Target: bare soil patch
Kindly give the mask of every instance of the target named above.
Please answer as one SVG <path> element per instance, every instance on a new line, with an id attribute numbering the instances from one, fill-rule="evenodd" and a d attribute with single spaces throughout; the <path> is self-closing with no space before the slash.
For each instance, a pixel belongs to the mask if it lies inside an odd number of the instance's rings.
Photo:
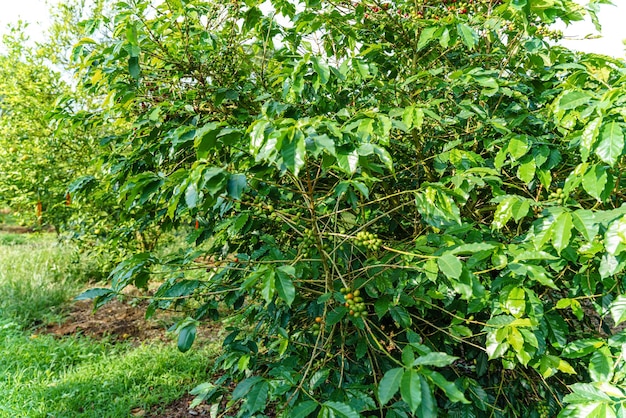
<path id="1" fill-rule="evenodd" d="M 3 232 L 19 234 L 31 233 L 35 231 L 34 228 L 27 227 L 16 225 L 12 225 L 0 224 L 0 232 Z"/>
<path id="2" fill-rule="evenodd" d="M 70 307 L 68 316 L 63 323 L 49 325 L 42 331 L 57 336 L 65 336 L 79 334 L 98 339 L 107 338 L 113 341 L 127 341 L 136 342 L 153 341 L 172 342 L 174 337 L 168 334 L 167 330 L 181 313 L 157 311 L 151 319 L 146 319 L 145 314 L 148 304 L 147 300 L 138 300 L 132 296 L 139 294 L 138 290 L 131 290 L 120 300 L 114 299 L 94 312 L 92 300 L 82 300 L 74 302 Z M 198 330 L 198 336 L 205 340 L 216 340 L 221 329 L 220 325 L 216 323 L 205 323 Z"/>
<path id="3" fill-rule="evenodd" d="M 192 409 L 191 410 L 190 405 L 194 398 L 193 396 L 188 394 L 177 400 L 169 404 L 165 409 L 158 413 L 155 407 L 147 416 L 151 418 L 185 418 L 206 417 L 210 417 L 210 405 L 203 403 Z"/>
<path id="4" fill-rule="evenodd" d="M 164 319 L 145 319 L 145 304 L 140 304 L 135 306 L 116 300 L 111 301 L 96 311 L 93 310 L 93 302 L 88 300 L 76 301 L 71 307 L 69 315 L 65 322 L 48 326 L 45 332 L 59 336 L 65 336 L 77 334 L 86 335 L 93 338 L 100 339 L 107 337 L 115 341 L 131 340 L 138 341 L 156 340 L 163 341 L 171 341 L 171 338 L 167 337 L 166 332 L 168 325 Z"/>

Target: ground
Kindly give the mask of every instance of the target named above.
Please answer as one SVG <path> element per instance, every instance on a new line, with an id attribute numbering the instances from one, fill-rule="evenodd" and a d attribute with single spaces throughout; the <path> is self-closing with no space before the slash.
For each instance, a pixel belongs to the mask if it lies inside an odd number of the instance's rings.
<path id="1" fill-rule="evenodd" d="M 124 297 L 125 301 L 113 300 L 95 312 L 93 308 L 93 302 L 88 300 L 75 301 L 69 308 L 69 313 L 65 321 L 59 324 L 51 324 L 39 331 L 63 337 L 70 335 L 79 334 L 98 339 L 106 337 L 113 341 L 127 341 L 138 344 L 142 342 L 158 340 L 174 344 L 172 335 L 167 333 L 167 328 L 171 321 L 167 321 L 173 314 L 155 314 L 155 318 L 149 319 L 145 318 L 146 301 L 138 303 L 131 295 L 137 291 L 132 292 Z M 132 416 L 139 417 L 162 418 L 210 417 L 209 405 L 203 403 L 190 410 L 190 404 L 195 398 L 191 395 L 186 395 L 163 408 L 153 408 L 150 412 L 139 408 L 132 411 Z M 215 340 L 219 337 L 220 328 L 219 324 L 205 324 L 198 332 L 203 341 Z"/>

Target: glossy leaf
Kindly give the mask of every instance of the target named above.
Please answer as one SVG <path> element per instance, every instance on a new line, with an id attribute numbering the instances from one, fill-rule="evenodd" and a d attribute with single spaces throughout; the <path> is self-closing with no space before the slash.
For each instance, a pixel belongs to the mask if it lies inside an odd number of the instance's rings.
<path id="1" fill-rule="evenodd" d="M 422 391 L 420 375 L 414 369 L 407 369 L 403 374 L 401 380 L 400 389 L 401 397 L 408 406 L 412 413 L 415 413 L 419 407 L 422 401 L 422 396 L 421 398 Z"/>
<path id="2" fill-rule="evenodd" d="M 455 256 L 449 253 L 445 253 L 437 259 L 437 263 L 441 272 L 450 279 L 457 279 L 461 276 L 462 270 L 462 264 L 459 259 Z"/>
<path id="3" fill-rule="evenodd" d="M 616 122 L 610 122 L 602 127 L 599 141 L 595 150 L 595 151 L 599 158 L 610 166 L 614 166 L 624 150 L 624 135 L 622 125 Z"/>
<path id="4" fill-rule="evenodd" d="M 380 382 L 378 386 L 378 397 L 381 405 L 386 405 L 393 397 L 398 391 L 400 387 L 401 382 L 404 372 L 404 368 L 395 368 L 386 372 Z"/>
<path id="5" fill-rule="evenodd" d="M 613 320 L 616 325 L 618 325 L 626 320 L 626 295 L 619 295 L 612 303 L 610 308 L 610 312 Z"/>
<path id="6" fill-rule="evenodd" d="M 607 172 L 606 168 L 598 165 L 595 165 L 590 167 L 590 168 L 582 179 L 582 183 L 585 190 L 588 193 L 598 201 L 603 201 L 602 196 L 604 192 L 605 188 L 607 184 Z"/>
<path id="7" fill-rule="evenodd" d="M 192 323 L 185 326 L 179 330 L 178 344 L 178 349 L 182 352 L 186 352 L 190 349 L 193 344 L 195 340 L 197 331 L 196 324 Z"/>
<path id="8" fill-rule="evenodd" d="M 596 382 L 605 382 L 610 381 L 613 375 L 613 368 L 614 364 L 611 353 L 608 348 L 604 346 L 592 354 L 589 364 L 589 373 L 592 380 Z"/>

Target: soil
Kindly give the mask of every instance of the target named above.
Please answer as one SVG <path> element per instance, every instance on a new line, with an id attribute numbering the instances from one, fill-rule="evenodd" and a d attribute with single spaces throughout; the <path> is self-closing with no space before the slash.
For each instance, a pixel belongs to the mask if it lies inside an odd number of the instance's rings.
<path id="1" fill-rule="evenodd" d="M 171 403 L 161 412 L 156 412 L 156 408 L 152 410 L 148 417 L 153 418 L 184 418 L 207 417 L 211 417 L 210 409 L 210 405 L 203 403 L 192 409 L 190 409 L 190 405 L 194 398 L 192 395 L 186 395 L 181 398 Z"/>
<path id="2" fill-rule="evenodd" d="M 132 305 L 116 300 L 110 302 L 94 312 L 93 307 L 93 302 L 89 300 L 76 301 L 71 307 L 69 315 L 65 322 L 48 326 L 45 332 L 59 336 L 80 334 L 99 339 L 107 337 L 114 341 L 132 340 L 137 342 L 157 340 L 161 341 L 172 341 L 171 337 L 166 336 L 167 326 L 163 320 L 153 319 L 145 320 L 145 304 Z"/>
<path id="3" fill-rule="evenodd" d="M 0 231 L 3 232 L 20 234 L 31 233 L 35 231 L 33 228 L 25 227 L 24 226 L 12 225 L 0 224 Z"/>

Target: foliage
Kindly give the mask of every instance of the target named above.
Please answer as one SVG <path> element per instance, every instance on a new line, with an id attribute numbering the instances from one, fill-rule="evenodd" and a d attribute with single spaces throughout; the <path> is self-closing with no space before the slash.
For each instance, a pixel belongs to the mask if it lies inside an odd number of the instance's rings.
<path id="1" fill-rule="evenodd" d="M 25 26 L 18 26 L 5 36 L 3 45 L 7 52 L 0 56 L 0 148 L 1 152 L 0 165 L 3 175 L 0 181 L 0 194 L 3 204 L 9 204 L 27 222 L 32 224 L 36 221 L 58 225 L 68 216 L 68 210 L 65 206 L 67 182 L 77 174 L 77 167 L 84 167 L 91 157 L 81 142 L 67 137 L 54 137 L 52 129 L 47 122 L 46 115 L 53 107 L 57 98 L 69 91 L 59 74 L 46 66 L 43 58 L 37 56 L 33 50 L 27 46 L 23 32 Z"/>
<path id="2" fill-rule="evenodd" d="M 604 56 L 577 54 L 549 42 L 560 35 L 545 28 L 556 20 L 571 22 L 592 14 L 598 0 L 585 9 L 568 0 L 468 1 L 466 5 L 402 1 L 388 2 L 271 1 L 271 10 L 257 1 L 220 3 L 195 0 L 172 0 L 160 3 L 137 0 L 118 3 L 112 17 L 89 22 L 94 35 L 80 40 L 72 52 L 85 93 L 99 99 L 99 107 L 77 115 L 87 124 L 115 126 L 114 132 L 99 141 L 107 148 L 98 183 L 117 198 L 119 220 L 127 231 L 158 231 L 189 226 L 189 250 L 165 258 L 145 248 L 122 261 L 111 273 L 111 288 L 89 292 L 100 305 L 129 285 L 145 286 L 154 274 L 165 278 L 148 311 L 189 304 L 190 317 L 178 325 L 180 349 L 190 349 L 198 321 L 219 317 L 225 304 L 232 324 L 216 366 L 226 371 L 223 378 L 195 392 L 214 403 L 236 382 L 229 402 L 243 418 L 274 410 L 283 416 L 356 417 L 438 416 L 546 416 L 562 409 L 561 416 L 611 416 L 623 413 L 624 361 L 619 349 L 624 334 L 613 326 L 625 320 L 623 271 L 626 264 L 626 215 L 622 187 L 624 140 L 624 63 Z M 74 184 L 89 198 L 90 176 Z"/>

